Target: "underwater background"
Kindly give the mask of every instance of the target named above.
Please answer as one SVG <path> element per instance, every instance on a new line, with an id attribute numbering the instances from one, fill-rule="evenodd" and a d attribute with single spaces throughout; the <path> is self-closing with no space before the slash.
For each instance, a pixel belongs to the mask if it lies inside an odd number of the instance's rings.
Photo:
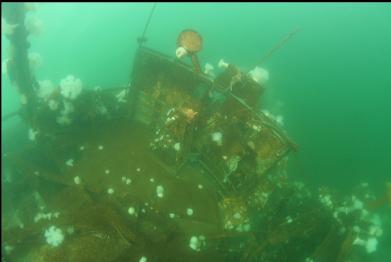
<path id="1" fill-rule="evenodd" d="M 175 56 L 177 35 L 185 28 L 195 28 L 204 38 L 204 49 L 198 54 L 202 65 L 208 62 L 216 66 L 221 57 L 247 71 L 251 70 L 265 53 L 295 28 L 300 29 L 295 36 L 262 65 L 271 73 L 264 98 L 263 108 L 284 116 L 284 126 L 290 136 L 300 147 L 299 154 L 290 156 L 291 176 L 314 186 L 324 185 L 346 191 L 358 183 L 367 182 L 375 189 L 378 195 L 384 194 L 385 182 L 391 180 L 391 116 L 391 5 L 387 3 L 338 4 L 334 3 L 309 4 L 305 3 L 225 3 L 158 3 L 147 34 L 147 46 L 169 55 Z M 82 4 L 60 3 L 56 4 L 38 4 L 36 15 L 43 21 L 43 33 L 38 37 L 30 37 L 31 46 L 30 51 L 39 53 L 42 58 L 42 64 L 35 73 L 37 80 L 49 79 L 56 84 L 67 75 L 72 74 L 81 79 L 85 86 L 99 86 L 104 87 L 125 86 L 128 82 L 137 45 L 136 38 L 142 34 L 152 3 L 118 3 Z M 31 143 L 28 139 L 27 129 L 16 116 L 2 124 L 2 151 L 17 151 Z M 2 116 L 19 108 L 19 99 L 16 90 L 12 88 L 6 76 L 2 73 Z M 378 252 L 374 256 L 376 261 L 386 261 L 388 251 L 386 247 L 391 245 L 389 229 L 390 221 L 384 220 L 385 233 L 380 240 Z M 1 49 L 2 61 L 6 55 L 8 43 L 2 34 Z M 383 207 L 382 212 L 389 212 L 389 207 Z"/>

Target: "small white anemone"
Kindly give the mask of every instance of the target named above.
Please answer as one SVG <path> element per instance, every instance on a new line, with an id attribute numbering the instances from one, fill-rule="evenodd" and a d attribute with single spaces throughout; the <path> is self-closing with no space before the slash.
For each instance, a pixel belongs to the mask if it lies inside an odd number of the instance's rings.
<path id="1" fill-rule="evenodd" d="M 269 72 L 266 70 L 262 68 L 257 66 L 252 70 L 249 72 L 249 76 L 256 82 L 262 85 L 266 83 L 269 79 Z"/>
<path id="2" fill-rule="evenodd" d="M 180 46 L 182 47 L 178 47 L 176 50 L 176 56 L 177 58 L 181 58 L 187 55 L 188 53 L 187 51 L 184 47 Z"/>
<path id="3" fill-rule="evenodd" d="M 214 68 L 212 64 L 208 63 L 206 63 L 204 68 L 204 72 L 205 74 L 210 76 L 214 76 Z"/>
<path id="4" fill-rule="evenodd" d="M 229 64 L 224 61 L 224 59 L 220 59 L 218 65 L 219 68 L 224 69 L 228 68 Z"/>
<path id="5" fill-rule="evenodd" d="M 128 213 L 131 215 L 135 215 L 136 213 L 136 211 L 134 207 L 129 207 L 128 209 Z"/>
<path id="6" fill-rule="evenodd" d="M 139 259 L 139 262 L 147 262 L 147 257 L 143 256 Z"/>
<path id="7" fill-rule="evenodd" d="M 179 143 L 175 143 L 173 147 L 174 147 L 175 151 L 180 151 L 181 147 L 181 144 Z"/>
<path id="8" fill-rule="evenodd" d="M 46 229 L 44 234 L 46 239 L 46 242 L 52 246 L 56 247 L 62 243 L 64 239 L 64 236 L 61 230 L 61 229 L 54 227 L 56 226 L 51 226 L 50 228 Z"/>
<path id="9" fill-rule="evenodd" d="M 80 79 L 76 78 L 72 75 L 68 75 L 66 78 L 62 79 L 60 83 L 61 95 L 65 98 L 72 100 L 76 99 L 80 94 L 82 91 L 82 83 Z"/>
<path id="10" fill-rule="evenodd" d="M 30 128 L 28 132 L 28 134 L 29 140 L 34 141 L 36 140 L 36 137 L 38 133 L 38 131 L 31 128 Z"/>
<path id="11" fill-rule="evenodd" d="M 376 251 L 377 249 L 378 240 L 376 238 L 372 237 L 368 239 L 365 246 L 366 248 L 367 253 L 372 253 Z"/>
<path id="12" fill-rule="evenodd" d="M 81 183 L 81 180 L 79 176 L 75 176 L 77 177 L 74 177 L 74 182 L 77 186 L 78 185 Z"/>
<path id="13" fill-rule="evenodd" d="M 205 237 L 201 235 L 199 236 L 193 236 L 190 238 L 189 245 L 190 248 L 196 251 L 200 251 L 202 246 L 206 245 L 205 244 Z"/>
<path id="14" fill-rule="evenodd" d="M 218 146 L 221 146 L 222 144 L 222 133 L 220 132 L 215 132 L 211 134 L 212 140 L 212 141 L 216 142 Z"/>
<path id="15" fill-rule="evenodd" d="M 156 193 L 159 198 L 163 198 L 164 194 L 164 189 L 162 185 L 158 185 L 156 188 Z"/>
<path id="16" fill-rule="evenodd" d="M 187 208 L 186 213 L 188 216 L 192 216 L 194 212 L 192 208 Z"/>
<path id="17" fill-rule="evenodd" d="M 66 161 L 66 165 L 70 167 L 73 167 L 74 165 L 74 159 L 70 159 Z"/>
<path id="18" fill-rule="evenodd" d="M 127 95 L 128 91 L 128 89 L 123 89 L 125 90 L 120 91 L 116 96 L 118 102 L 121 103 L 126 103 L 126 99 L 125 99 Z"/>

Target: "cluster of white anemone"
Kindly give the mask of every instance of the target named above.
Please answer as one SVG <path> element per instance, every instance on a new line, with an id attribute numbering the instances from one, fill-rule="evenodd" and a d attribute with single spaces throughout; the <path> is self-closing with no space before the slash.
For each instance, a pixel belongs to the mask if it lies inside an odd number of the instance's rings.
<path id="1" fill-rule="evenodd" d="M 61 80 L 60 84 L 60 88 L 61 94 L 64 98 L 71 100 L 75 100 L 80 94 L 82 91 L 82 83 L 80 79 L 76 78 L 72 75 L 68 75 L 68 76 Z"/>
<path id="2" fill-rule="evenodd" d="M 189 245 L 190 248 L 196 251 L 200 251 L 203 246 L 205 246 L 206 242 L 206 240 L 204 236 L 202 235 L 198 236 L 193 236 L 190 238 Z"/>
<path id="3" fill-rule="evenodd" d="M 74 112 L 74 107 L 72 103 L 74 100 L 78 98 L 82 91 L 82 87 L 83 87 L 82 83 L 80 79 L 76 78 L 72 75 L 69 75 L 60 81 L 60 92 L 63 98 L 63 109 L 60 113 L 60 114 L 57 118 L 57 122 L 61 125 L 69 125 L 72 121 L 71 117 L 70 119 L 70 114 Z"/>
<path id="4" fill-rule="evenodd" d="M 45 80 L 39 81 L 39 87 L 37 91 L 37 96 L 45 102 L 49 106 L 50 110 L 55 111 L 59 108 L 61 102 L 63 106 L 62 109 L 59 113 L 56 120 L 58 124 L 63 125 L 69 125 L 72 121 L 70 114 L 74 112 L 74 108 L 73 101 L 77 99 L 80 95 L 82 93 L 83 87 L 82 81 L 72 75 L 69 75 L 60 81 L 60 91 L 62 98 L 61 100 L 57 100 L 53 99 L 51 95 L 53 94 L 56 88 L 54 84 L 49 80 Z"/>
<path id="5" fill-rule="evenodd" d="M 380 217 L 376 214 L 372 214 L 367 210 L 365 208 L 363 201 L 354 195 L 349 199 L 345 200 L 341 206 L 333 202 L 331 195 L 327 194 L 320 194 L 319 199 L 322 204 L 333 212 L 333 215 L 337 222 L 343 225 L 343 218 L 347 215 L 354 212 L 354 213 L 358 214 L 360 219 L 359 224 L 356 224 L 352 229 L 356 236 L 355 240 L 353 241 L 353 245 L 361 246 L 365 249 L 367 253 L 372 253 L 376 251 L 378 243 L 378 239 L 383 233 Z M 341 230 L 342 233 L 346 231 L 346 227 L 342 227 Z"/>

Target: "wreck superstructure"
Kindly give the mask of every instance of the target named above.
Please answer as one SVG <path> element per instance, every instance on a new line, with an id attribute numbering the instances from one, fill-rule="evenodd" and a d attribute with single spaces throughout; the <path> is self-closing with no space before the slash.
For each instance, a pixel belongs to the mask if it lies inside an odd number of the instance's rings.
<path id="1" fill-rule="evenodd" d="M 38 88 L 34 80 L 29 92 L 34 99 L 34 106 L 23 109 L 26 121 L 34 131 L 35 146 L 23 152 L 2 155 L 8 171 L 18 175 L 10 191 L 5 190 L 10 200 L 4 200 L 5 208 L 2 227 L 2 245 L 12 249 L 6 256 L 11 261 L 145 261 L 314 261 L 318 258 L 329 261 L 343 261 L 350 256 L 356 236 L 353 227 L 362 211 L 354 208 L 354 199 L 345 201 L 348 211 L 334 211 L 337 206 L 330 208 L 330 192 L 322 192 L 320 200 L 301 184 L 290 181 L 287 176 L 287 164 L 289 152 L 297 150 L 297 146 L 276 121 L 259 110 L 264 87 L 231 63 L 214 78 L 199 72 L 176 58 L 162 54 L 141 45 L 136 52 L 131 79 L 127 87 L 104 89 L 83 88 L 75 97 L 55 88 L 47 100 L 35 94 Z M 23 192 L 22 197 L 12 192 Z"/>

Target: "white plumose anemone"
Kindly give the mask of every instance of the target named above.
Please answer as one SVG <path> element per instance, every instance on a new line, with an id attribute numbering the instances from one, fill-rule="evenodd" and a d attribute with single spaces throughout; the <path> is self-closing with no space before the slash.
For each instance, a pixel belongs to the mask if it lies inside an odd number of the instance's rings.
<path id="1" fill-rule="evenodd" d="M 215 132 L 211 134 L 212 138 L 212 141 L 216 142 L 218 146 L 221 146 L 222 144 L 222 136 L 223 136 L 221 132 Z"/>
<path id="2" fill-rule="evenodd" d="M 181 144 L 179 143 L 175 143 L 173 147 L 174 147 L 175 151 L 180 151 L 181 147 Z"/>
<path id="3" fill-rule="evenodd" d="M 376 238 L 372 237 L 366 240 L 361 239 L 361 238 L 358 237 L 354 240 L 353 245 L 357 245 L 365 247 L 367 253 L 372 253 L 376 251 L 377 249 L 378 240 Z"/>
<path id="4" fill-rule="evenodd" d="M 269 79 L 269 72 L 266 70 L 262 68 L 257 66 L 252 70 L 249 72 L 249 76 L 256 82 L 262 85 L 266 83 Z"/>
<path id="5" fill-rule="evenodd" d="M 156 193 L 159 198 L 163 198 L 164 194 L 164 190 L 163 186 L 159 185 L 156 187 Z"/>
<path id="6" fill-rule="evenodd" d="M 187 208 L 186 213 L 188 216 L 192 216 L 194 214 L 194 210 L 191 208 Z"/>
<path id="7" fill-rule="evenodd" d="M 35 36 L 39 36 L 42 34 L 43 30 L 43 22 L 38 18 L 34 15 L 27 15 L 25 19 L 25 24 L 27 31 L 31 34 Z"/>
<path id="8" fill-rule="evenodd" d="M 2 17 L 1 24 L 1 30 L 4 35 L 11 35 L 13 34 L 15 29 L 18 25 L 16 24 L 8 24 L 6 20 L 3 18 Z"/>
<path id="9" fill-rule="evenodd" d="M 367 253 L 372 253 L 376 251 L 377 250 L 377 246 L 378 242 L 377 239 L 372 237 L 373 238 L 369 238 L 366 243 L 366 249 Z"/>
<path id="10" fill-rule="evenodd" d="M 181 58 L 187 55 L 188 54 L 187 50 L 183 47 L 178 47 L 176 50 L 176 56 L 177 58 Z"/>
<path id="11" fill-rule="evenodd" d="M 147 262 L 147 257 L 143 256 L 139 259 L 139 262 Z"/>
<path id="12" fill-rule="evenodd" d="M 75 176 L 77 177 L 74 177 L 74 182 L 77 186 L 78 185 L 81 183 L 81 180 L 79 176 Z"/>
<path id="13" fill-rule="evenodd" d="M 220 59 L 218 65 L 219 68 L 224 69 L 228 68 L 229 64 L 227 63 L 222 59 Z"/>
<path id="14" fill-rule="evenodd" d="M 134 207 L 129 207 L 128 209 L 128 213 L 131 215 L 135 215 L 136 213 L 136 211 Z"/>
<path id="15" fill-rule="evenodd" d="M 200 245 L 201 245 L 199 240 L 198 237 L 194 236 L 193 235 L 190 239 L 189 246 L 191 249 L 198 251 L 200 250 Z"/>
<path id="16" fill-rule="evenodd" d="M 53 92 L 55 90 L 55 86 L 54 85 L 50 80 L 41 80 L 43 81 L 39 81 L 39 88 L 37 93 L 38 97 L 39 97 L 46 101 L 50 98 L 50 96 Z"/>
<path id="17" fill-rule="evenodd" d="M 28 58 L 30 69 L 34 71 L 38 69 L 38 68 L 42 66 L 43 62 L 43 60 L 40 54 L 36 52 L 33 52 L 28 54 Z"/>
<path id="18" fill-rule="evenodd" d="M 200 251 L 202 246 L 206 245 L 205 244 L 205 237 L 202 235 L 198 236 L 193 236 L 190 238 L 189 245 L 190 248 L 196 251 Z"/>
<path id="19" fill-rule="evenodd" d="M 61 229 L 54 227 L 56 226 L 51 226 L 50 228 L 46 230 L 44 234 L 46 239 L 47 243 L 55 247 L 59 245 L 63 242 L 64 238 L 64 236 L 61 230 Z"/>
<path id="20" fill-rule="evenodd" d="M 204 72 L 205 74 L 210 76 L 214 76 L 214 68 L 212 64 L 208 63 L 206 63 L 204 68 Z"/>
<path id="21" fill-rule="evenodd" d="M 38 131 L 31 128 L 30 128 L 28 132 L 28 134 L 29 140 L 34 141 L 36 140 L 36 137 L 38 133 Z"/>
<path id="22" fill-rule="evenodd" d="M 82 91 L 82 83 L 80 79 L 76 78 L 72 75 L 68 75 L 67 77 L 61 80 L 60 85 L 61 94 L 64 98 L 72 100 L 74 100 L 79 96 Z"/>
<path id="23" fill-rule="evenodd" d="M 125 103 L 128 101 L 125 99 L 128 93 L 128 89 L 123 89 L 125 90 L 120 91 L 116 96 L 118 102 L 121 103 Z"/>

